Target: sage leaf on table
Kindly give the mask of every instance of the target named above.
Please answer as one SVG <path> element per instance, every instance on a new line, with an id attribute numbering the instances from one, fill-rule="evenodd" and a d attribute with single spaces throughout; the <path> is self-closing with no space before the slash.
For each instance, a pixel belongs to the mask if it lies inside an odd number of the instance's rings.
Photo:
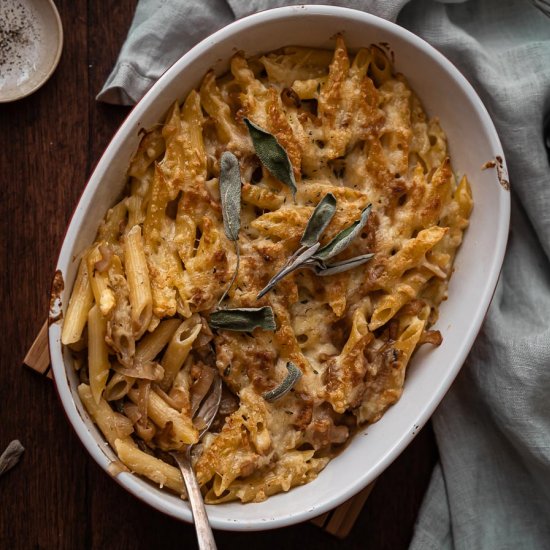
<path id="1" fill-rule="evenodd" d="M 211 314 L 209 320 L 209 326 L 214 329 L 227 330 L 239 332 L 250 332 L 256 328 L 273 331 L 276 329 L 276 325 L 273 311 L 270 305 L 258 308 L 238 308 L 218 310 Z"/>
<path id="2" fill-rule="evenodd" d="M 241 196 L 241 186 L 242 186 L 239 162 L 235 155 L 230 152 L 224 152 L 221 158 L 220 181 L 219 179 L 220 194 L 224 231 L 228 239 L 235 243 L 235 249 L 237 260 L 235 271 L 229 284 L 218 302 L 218 306 L 222 303 L 235 281 L 238 273 L 240 262 L 240 253 L 238 241 L 240 228 Z"/>
<path id="3" fill-rule="evenodd" d="M 256 154 L 262 163 L 273 176 L 290 188 L 294 199 L 297 190 L 296 183 L 292 165 L 286 151 L 280 144 L 275 136 L 253 123 L 247 118 L 243 118 L 248 129 Z"/>
<path id="4" fill-rule="evenodd" d="M 9 444 L 0 457 L 0 476 L 8 471 L 14 467 L 19 461 L 21 456 L 25 450 L 19 440 L 12 440 Z"/>
<path id="5" fill-rule="evenodd" d="M 296 367 L 292 362 L 288 362 L 286 366 L 288 373 L 287 375 L 281 384 L 275 388 L 263 394 L 263 397 L 266 401 L 271 402 L 275 401 L 281 398 L 289 392 L 300 378 L 301 378 L 302 374 L 301 370 Z"/>
<path id="6" fill-rule="evenodd" d="M 316 242 L 310 246 L 308 245 L 314 238 L 318 239 L 334 215 L 336 200 L 333 195 L 327 194 L 319 204 L 312 214 L 304 232 L 301 242 L 302 246 L 288 260 L 280 271 L 276 273 L 264 288 L 260 292 L 256 298 L 260 298 L 268 292 L 283 278 L 290 273 L 301 268 L 311 269 L 317 276 L 329 276 L 352 269 L 369 261 L 375 255 L 365 254 L 342 261 L 331 263 L 326 263 L 327 260 L 345 250 L 362 230 L 367 222 L 371 209 L 370 204 L 363 210 L 359 219 L 336 235 L 328 244 L 321 248 L 320 243 Z M 330 205 L 334 203 L 334 208 Z"/>

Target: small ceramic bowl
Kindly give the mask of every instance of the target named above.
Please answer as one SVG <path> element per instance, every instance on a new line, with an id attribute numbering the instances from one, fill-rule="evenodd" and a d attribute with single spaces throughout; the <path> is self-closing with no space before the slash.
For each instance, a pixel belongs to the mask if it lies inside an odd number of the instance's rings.
<path id="1" fill-rule="evenodd" d="M 1 0 L 0 9 L 0 103 L 15 101 L 31 94 L 43 85 L 53 73 L 61 56 L 63 41 L 63 31 L 59 14 L 52 0 Z"/>
<path id="2" fill-rule="evenodd" d="M 441 347 L 419 350 L 409 367 L 402 397 L 378 422 L 359 431 L 344 451 L 332 460 L 313 482 L 271 497 L 264 502 L 247 504 L 231 503 L 206 507 L 213 527 L 228 530 L 259 530 L 280 527 L 308 520 L 337 506 L 374 480 L 407 446 L 430 417 L 450 386 L 469 352 L 489 306 L 503 260 L 509 226 L 510 194 L 499 182 L 495 170 L 481 170 L 488 160 L 504 157 L 492 120 L 469 83 L 447 59 L 424 41 L 401 27 L 363 12 L 329 6 L 298 6 L 266 11 L 233 23 L 200 43 L 171 67 L 134 109 L 114 137 L 94 171 L 76 209 L 60 253 L 52 321 L 57 318 L 61 306 L 66 307 L 77 269 L 79 254 L 93 241 L 100 221 L 122 191 L 129 162 L 139 143 L 140 131 L 160 121 L 174 100 L 182 101 L 190 90 L 199 84 L 205 72 L 212 66 L 219 74 L 226 71 L 232 54 L 240 49 L 252 55 L 289 45 L 334 48 L 334 34 L 342 32 L 350 49 L 381 43 L 393 51 L 396 70 L 406 75 L 430 116 L 438 116 L 447 135 L 454 169 L 469 176 L 475 203 L 470 225 L 457 258 L 447 301 L 442 304 L 437 326 L 444 338 Z M 78 382 L 70 356 L 61 346 L 61 324 L 53 322 L 48 332 L 54 377 L 61 400 L 70 421 L 84 445 L 100 466 L 106 470 L 115 456 L 83 408 L 76 390 Z M 157 509 L 179 519 L 192 521 L 188 505 L 176 496 L 132 474 L 122 473 L 114 479 L 128 491 Z"/>

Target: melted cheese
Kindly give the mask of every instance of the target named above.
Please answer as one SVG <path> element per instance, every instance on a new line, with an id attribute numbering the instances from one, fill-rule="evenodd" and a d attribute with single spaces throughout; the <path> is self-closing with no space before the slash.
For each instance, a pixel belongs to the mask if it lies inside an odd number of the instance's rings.
<path id="1" fill-rule="evenodd" d="M 127 200 L 131 221 L 143 225 L 155 318 L 200 316 L 202 328 L 178 379 L 192 380 L 194 369 L 215 368 L 239 403 L 218 431 L 207 434 L 195 467 L 210 502 L 257 501 L 313 479 L 346 440 L 358 422 L 375 422 L 401 395 L 407 363 L 437 313 L 438 305 L 445 296 L 454 256 L 467 224 L 472 204 L 467 180 L 457 189 L 447 152 L 446 140 L 437 120 L 429 120 L 403 75 L 393 74 L 389 61 L 373 46 L 350 56 L 340 36 L 333 51 L 292 48 L 249 61 L 240 53 L 231 62 L 231 73 L 217 79 L 208 72 L 199 92 L 192 92 L 182 109 L 175 104 L 161 133 L 158 128 L 145 136 L 131 167 L 133 193 Z M 372 204 L 372 214 L 362 232 L 335 261 L 374 252 L 371 262 L 340 274 L 322 278 L 303 268 L 289 275 L 259 301 L 257 294 L 295 251 L 314 207 L 330 191 L 337 199 L 336 213 L 321 238 L 322 245 L 358 219 L 365 206 Z M 230 149 L 240 160 L 243 181 L 239 269 L 223 308 L 272 306 L 278 328 L 273 332 L 256 329 L 250 334 L 222 330 L 212 333 L 207 324 L 237 265 L 234 245 L 224 236 L 218 186 L 220 155 Z M 288 188 L 261 166 L 242 120 L 245 116 L 274 135 L 287 152 L 299 187 L 294 201 Z M 108 321 L 111 346 L 117 331 L 127 330 L 128 306 L 124 285 L 112 279 L 117 303 Z M 272 403 L 261 396 L 283 382 L 289 360 L 302 371 L 302 376 L 289 393 Z M 122 228 L 112 236 L 114 254 L 130 227 Z M 160 434 L 148 438 L 147 445 L 153 449 L 161 444 Z M 147 423 L 134 418 L 137 433 Z M 151 178 L 153 162 L 158 164 L 155 178 Z"/>

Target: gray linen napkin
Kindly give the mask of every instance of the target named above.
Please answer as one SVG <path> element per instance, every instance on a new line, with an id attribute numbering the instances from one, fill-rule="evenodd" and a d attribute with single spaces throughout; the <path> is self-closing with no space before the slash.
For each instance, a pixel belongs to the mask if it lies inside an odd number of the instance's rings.
<path id="1" fill-rule="evenodd" d="M 500 135 L 506 155 L 512 187 L 512 218 L 509 244 L 500 281 L 484 326 L 460 375 L 432 418 L 441 458 L 422 506 L 411 545 L 413 549 L 550 549 L 550 165 L 543 134 L 545 116 L 550 118 L 550 20 L 526 0 L 472 0 L 462 3 L 427 0 L 386 0 L 349 0 L 323 3 L 358 8 L 397 22 L 427 40 L 449 58 L 473 84 L 488 109 Z M 278 0 L 211 0 L 205 4 L 199 0 L 140 0 L 130 32 L 114 69 L 97 99 L 105 102 L 134 104 L 173 62 L 199 40 L 237 18 L 268 8 L 297 3 Z M 535 0 L 542 10 L 547 0 Z"/>

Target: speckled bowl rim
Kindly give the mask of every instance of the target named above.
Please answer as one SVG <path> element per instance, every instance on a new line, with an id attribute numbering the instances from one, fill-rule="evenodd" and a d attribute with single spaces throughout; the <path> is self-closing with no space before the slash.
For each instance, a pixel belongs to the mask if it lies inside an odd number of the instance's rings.
<path id="1" fill-rule="evenodd" d="M 54 59 L 50 67 L 41 80 L 37 81 L 34 87 L 18 95 L 6 98 L 2 96 L 2 92 L 0 89 L 0 103 L 9 103 L 20 100 L 32 94 L 42 87 L 50 78 L 58 66 L 62 53 L 64 41 L 64 37 L 62 24 L 59 12 L 53 0 L 47 0 L 47 3 L 53 14 L 56 22 L 57 36 L 57 48 Z"/>

